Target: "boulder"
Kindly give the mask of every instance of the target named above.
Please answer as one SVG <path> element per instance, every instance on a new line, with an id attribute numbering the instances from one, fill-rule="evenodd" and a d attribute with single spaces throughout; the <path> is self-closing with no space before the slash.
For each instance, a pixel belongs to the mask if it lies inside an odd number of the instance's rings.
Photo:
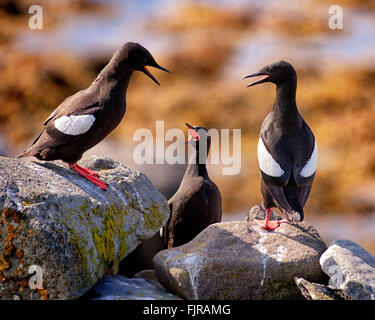
<path id="1" fill-rule="evenodd" d="M 173 294 L 166 291 L 163 287 L 155 285 L 151 282 L 139 277 L 129 278 L 122 275 L 105 275 L 99 282 L 99 283 L 92 288 L 87 295 L 89 299 L 96 300 L 181 300 L 181 298 Z"/>
<path id="2" fill-rule="evenodd" d="M 96 283 L 106 273 L 116 273 L 120 261 L 143 241 L 154 235 L 169 217 L 169 208 L 166 200 L 153 186 L 146 176 L 108 158 L 93 157 L 82 159 L 80 164 L 99 172 L 102 179 L 109 184 L 105 192 L 77 174 L 60 161 L 50 162 L 18 160 L 0 157 L 0 298 L 5 299 L 19 298 L 24 299 L 74 299 L 82 295 Z"/>
<path id="3" fill-rule="evenodd" d="M 303 277 L 311 281 L 324 283 L 327 279 L 320 267 L 319 258 L 327 247 L 315 229 L 308 223 L 283 224 L 274 231 L 267 231 L 261 228 L 253 221 L 235 221 L 214 224 L 209 226 L 190 242 L 182 246 L 167 250 L 160 251 L 153 260 L 156 273 L 161 283 L 172 291 L 187 299 L 302 299 L 303 297 L 294 282 L 294 277 Z"/>
<path id="4" fill-rule="evenodd" d="M 375 300 L 375 257 L 363 248 L 351 240 L 337 240 L 330 244 L 328 248 L 323 254 L 320 259 L 320 263 L 323 270 L 330 278 L 329 281 L 329 286 L 333 288 L 342 290 L 346 295 L 352 299 L 359 300 Z"/>
<path id="5" fill-rule="evenodd" d="M 308 300 L 349 300 L 349 298 L 340 290 L 333 289 L 325 285 L 320 284 L 316 283 L 312 283 L 303 278 L 297 278 L 296 276 L 295 281 L 297 286 L 300 290 L 303 296 Z"/>
<path id="6" fill-rule="evenodd" d="M 156 273 L 154 269 L 146 269 L 148 270 L 143 270 L 139 272 L 134 275 L 135 278 L 141 278 L 151 283 L 160 288 L 165 289 L 163 285 L 160 282 L 156 275 Z"/>
<path id="7" fill-rule="evenodd" d="M 245 218 L 245 221 L 251 221 L 257 219 L 265 219 L 266 215 L 266 212 L 264 208 L 260 205 L 255 205 L 250 209 Z M 270 218 L 268 219 L 273 220 L 281 220 L 285 217 L 282 217 L 276 213 L 272 210 L 271 211 Z"/>

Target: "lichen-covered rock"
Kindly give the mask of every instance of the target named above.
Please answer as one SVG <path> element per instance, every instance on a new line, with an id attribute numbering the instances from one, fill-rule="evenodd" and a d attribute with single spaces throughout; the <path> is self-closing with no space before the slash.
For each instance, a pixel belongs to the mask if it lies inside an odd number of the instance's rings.
<path id="1" fill-rule="evenodd" d="M 217 223 L 208 227 L 190 242 L 182 246 L 159 252 L 154 258 L 154 266 L 160 282 L 166 287 L 187 299 L 299 299 L 303 298 L 294 281 L 294 277 L 304 277 L 312 281 L 324 283 L 327 279 L 320 267 L 319 258 L 326 248 L 325 244 L 312 226 L 307 223 L 283 224 L 274 231 L 266 231 L 261 228 L 253 221 L 237 221 L 233 222 Z"/>
<path id="2" fill-rule="evenodd" d="M 105 192 L 69 169 L 59 161 L 50 162 L 18 160 L 0 157 L 0 298 L 5 299 L 19 298 L 24 299 L 73 299 L 82 295 L 91 287 L 107 272 L 116 272 L 120 260 L 137 247 L 139 243 L 155 234 L 169 216 L 169 210 L 166 199 L 153 187 L 147 177 L 108 158 L 99 158 L 95 156 L 81 160 L 80 164 L 100 172 L 101 178 L 109 185 Z M 39 289 L 34 290 L 33 282 Z"/>
<path id="3" fill-rule="evenodd" d="M 297 286 L 300 290 L 302 295 L 308 300 L 348 300 L 345 294 L 339 290 L 333 289 L 325 285 L 320 284 L 316 283 L 312 283 L 302 278 L 297 278 L 296 276 L 295 281 Z"/>
<path id="4" fill-rule="evenodd" d="M 333 288 L 342 290 L 349 298 L 356 300 L 375 300 L 375 257 L 363 248 L 351 240 L 337 240 L 330 244 L 328 248 L 323 254 L 320 259 L 320 263 L 323 270 L 330 278 L 329 282 L 329 286 Z"/>
<path id="5" fill-rule="evenodd" d="M 120 275 L 105 275 L 90 291 L 88 294 L 89 298 L 93 300 L 181 300 L 181 298 L 173 294 L 166 291 L 163 287 L 155 285 L 153 283 L 142 278 L 134 277 L 136 278 L 130 278 Z"/>

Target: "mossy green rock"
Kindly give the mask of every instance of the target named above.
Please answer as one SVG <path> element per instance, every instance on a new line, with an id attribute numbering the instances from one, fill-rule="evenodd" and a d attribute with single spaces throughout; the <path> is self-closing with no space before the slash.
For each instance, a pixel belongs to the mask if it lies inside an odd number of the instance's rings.
<path id="1" fill-rule="evenodd" d="M 49 162 L 18 160 L 0 157 L 0 299 L 74 299 L 82 295 L 89 289 L 106 273 L 116 273 L 120 261 L 143 241 L 153 236 L 170 215 L 166 199 L 153 186 L 146 176 L 108 158 L 99 158 L 94 156 L 80 161 L 80 165 L 98 171 L 102 180 L 109 185 L 105 192 L 69 169 L 61 161 Z M 41 273 L 38 289 L 30 288 L 29 282 Z M 28 272 L 31 265 L 40 267 L 41 272 L 34 275 Z"/>
<path id="2" fill-rule="evenodd" d="M 309 223 L 282 224 L 275 231 L 267 231 L 258 226 L 255 221 L 235 221 L 212 224 L 204 230 L 190 242 L 182 246 L 171 249 L 161 251 L 155 256 L 153 261 L 157 276 L 162 284 L 172 291 L 187 299 L 304 299 L 294 281 L 294 277 L 303 277 L 311 281 L 325 283 L 327 278 L 320 268 L 319 258 L 327 247 L 315 229 Z"/>

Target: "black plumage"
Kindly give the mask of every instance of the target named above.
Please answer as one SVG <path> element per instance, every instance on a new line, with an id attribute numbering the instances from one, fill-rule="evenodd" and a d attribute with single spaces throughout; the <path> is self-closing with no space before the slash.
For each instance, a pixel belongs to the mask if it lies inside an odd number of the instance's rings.
<path id="1" fill-rule="evenodd" d="M 170 217 L 166 225 L 163 229 L 163 235 L 162 235 L 164 246 L 170 248 L 182 245 L 190 241 L 209 225 L 221 221 L 222 215 L 222 200 L 220 192 L 215 183 L 209 178 L 206 166 L 206 156 L 209 150 L 211 139 L 206 128 L 202 127 L 194 127 L 187 124 L 190 135 L 189 143 L 193 145 L 193 153 L 186 170 L 180 185 L 176 193 L 172 196 L 168 202 L 170 209 Z M 201 155 L 201 163 L 199 163 L 200 152 L 205 152 L 204 156 Z"/>
<path id="2" fill-rule="evenodd" d="M 317 155 L 315 136 L 299 112 L 296 102 L 297 74 L 290 63 L 280 61 L 263 67 L 260 71 L 244 78 L 263 76 L 261 79 L 250 84 L 252 86 L 260 83 L 269 82 L 276 84 L 276 96 L 272 111 L 262 123 L 258 148 L 258 161 L 260 165 L 261 179 L 261 191 L 263 198 L 263 205 L 268 212 L 273 207 L 279 208 L 284 214 L 288 221 L 301 221 L 305 218 L 303 208 L 308 198 L 315 175 Z"/>
<path id="3" fill-rule="evenodd" d="M 151 66 L 162 70 L 169 71 L 156 63 L 150 52 L 138 43 L 128 42 L 116 51 L 109 62 L 89 87 L 80 91 L 64 100 L 52 113 L 44 123 L 44 129 L 34 141 L 31 147 L 17 157 L 34 156 L 41 160 L 61 160 L 69 164 L 71 168 L 95 183 L 95 173 L 76 165 L 77 161 L 81 159 L 83 153 L 97 144 L 102 140 L 119 125 L 126 111 L 126 92 L 131 77 L 134 71 L 142 71 L 154 81 L 159 84 L 149 71 L 146 66 Z"/>

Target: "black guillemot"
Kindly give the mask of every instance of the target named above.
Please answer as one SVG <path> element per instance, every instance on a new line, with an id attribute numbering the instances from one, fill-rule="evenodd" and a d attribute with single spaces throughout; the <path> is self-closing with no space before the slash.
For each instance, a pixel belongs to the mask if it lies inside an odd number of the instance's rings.
<path id="1" fill-rule="evenodd" d="M 16 157 L 34 156 L 41 160 L 51 161 L 56 160 L 61 160 L 69 164 L 70 168 L 104 190 L 108 187 L 99 177 L 98 172 L 79 166 L 76 162 L 81 159 L 83 153 L 100 142 L 119 125 L 126 111 L 126 91 L 131 77 L 134 71 L 140 71 L 144 73 L 159 85 L 159 83 L 149 71 L 147 65 L 168 72 L 170 71 L 158 65 L 150 52 L 138 43 L 128 42 L 116 51 L 111 59 L 94 81 L 88 88 L 80 91 L 64 100 L 52 113 L 44 123 L 44 129 L 35 140 L 31 147 Z"/>
<path id="2" fill-rule="evenodd" d="M 193 126 L 186 123 L 189 133 L 188 144 L 193 146 L 193 153 L 177 192 L 172 196 L 168 202 L 170 209 L 170 217 L 163 229 L 162 239 L 165 247 L 170 248 L 182 245 L 190 241 L 209 225 L 221 221 L 222 215 L 222 200 L 220 192 L 217 186 L 208 176 L 206 165 L 206 158 L 210 148 L 211 138 L 207 129 L 203 127 Z"/>
<path id="3" fill-rule="evenodd" d="M 276 98 L 272 110 L 263 121 L 258 142 L 258 159 L 261 176 L 261 191 L 263 199 L 263 205 L 266 210 L 266 220 L 258 222 L 263 228 L 271 230 L 276 229 L 281 223 L 288 222 L 301 221 L 305 218 L 303 208 L 309 196 L 316 170 L 317 162 L 317 145 L 313 133 L 297 109 L 296 99 L 297 75 L 292 65 L 284 61 L 280 61 L 266 66 L 256 73 L 247 76 L 244 78 L 263 76 L 260 80 L 251 83 L 247 87 L 266 82 L 273 82 L 276 86 Z M 272 206 L 277 207 L 287 218 L 279 221 L 269 221 Z"/>

